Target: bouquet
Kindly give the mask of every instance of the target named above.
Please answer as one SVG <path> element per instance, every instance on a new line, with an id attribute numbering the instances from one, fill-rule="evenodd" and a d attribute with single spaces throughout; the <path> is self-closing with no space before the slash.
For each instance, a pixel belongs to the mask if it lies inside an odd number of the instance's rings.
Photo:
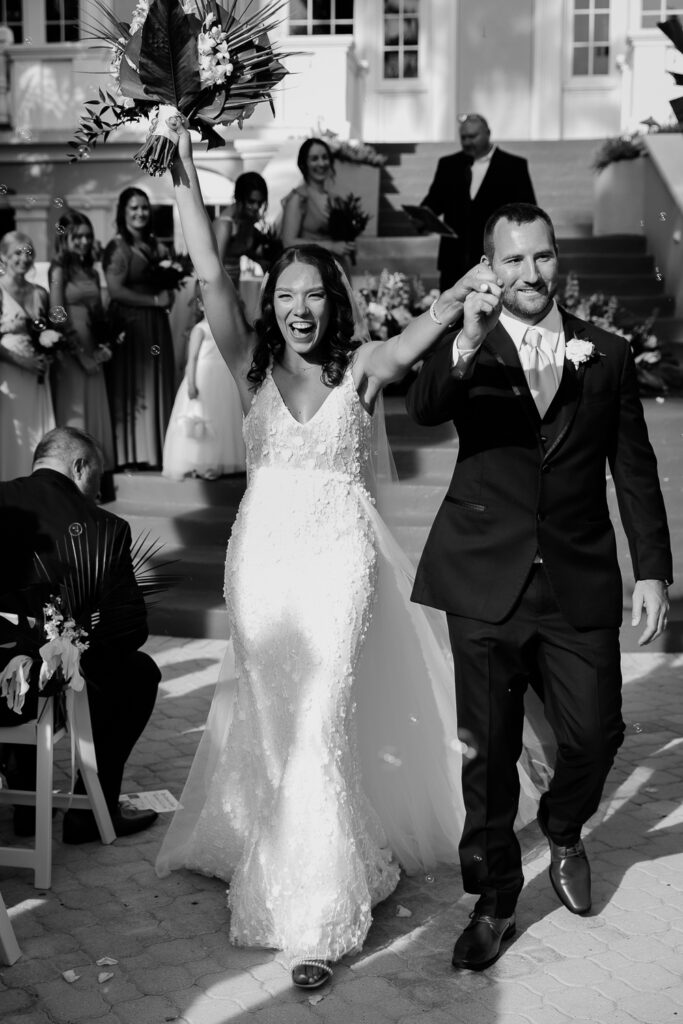
<path id="1" fill-rule="evenodd" d="M 28 317 L 18 313 L 4 313 L 0 318 L 0 345 L 12 353 L 27 358 L 35 356 L 43 357 L 45 361 L 45 369 L 39 375 L 39 381 L 43 383 L 48 366 L 62 351 L 71 351 L 71 346 L 63 331 L 54 329 L 42 318 L 31 321 Z"/>
<path id="2" fill-rule="evenodd" d="M 417 276 L 411 278 L 400 272 L 393 273 L 384 268 L 378 278 L 367 277 L 363 287 L 355 293 L 361 312 L 364 316 L 370 337 L 375 340 L 383 340 L 398 335 L 413 318 L 426 311 L 435 297 L 439 294 L 437 290 L 426 292 L 421 279 Z"/>
<path id="3" fill-rule="evenodd" d="M 363 211 L 359 197 L 350 193 L 345 197 L 336 196 L 331 199 L 328 226 L 331 238 L 338 241 L 353 242 L 363 232 L 369 220 L 369 215 Z M 352 253 L 351 261 L 355 266 L 355 257 Z"/>
<path id="4" fill-rule="evenodd" d="M 254 259 L 266 265 L 266 269 L 282 254 L 284 246 L 280 237 L 274 226 L 270 224 L 263 224 L 254 228 Z"/>
<path id="5" fill-rule="evenodd" d="M 39 624 L 33 620 L 26 620 L 26 624 L 17 622 L 15 645 L 22 649 L 22 653 L 15 655 L 0 674 L 0 694 L 7 702 L 9 708 L 20 715 L 33 677 L 38 668 L 38 689 L 45 696 L 57 695 L 68 688 L 79 691 L 83 688 L 84 680 L 80 670 L 80 654 L 88 649 L 87 632 L 76 623 L 60 597 L 51 596 L 43 609 L 43 623 Z"/>
<path id="6" fill-rule="evenodd" d="M 176 257 L 163 259 L 155 263 L 147 278 L 156 293 L 163 290 L 176 291 L 186 279 L 194 273 L 194 267 L 188 255 L 184 254 Z"/>
<path id="7" fill-rule="evenodd" d="M 238 122 L 240 126 L 260 102 L 269 102 L 272 110 L 271 90 L 287 73 L 277 57 L 291 54 L 276 54 L 267 35 L 278 23 L 275 17 L 285 5 L 281 0 L 271 0 L 257 13 L 239 20 L 234 13 L 238 0 L 226 0 L 228 8 L 215 0 L 138 0 L 130 24 L 119 21 L 103 0 L 90 0 L 98 13 L 91 18 L 90 29 L 113 53 L 111 71 L 116 83 L 116 95 L 100 89 L 98 99 L 85 102 L 87 110 L 71 143 L 71 161 L 86 157 L 99 140 L 105 141 L 115 127 L 149 118 L 152 124 L 149 136 L 133 158 L 150 175 L 161 175 L 172 165 L 178 139 L 166 123 L 170 116 L 184 115 L 190 128 L 198 130 L 210 148 L 225 144 L 213 126 Z"/>

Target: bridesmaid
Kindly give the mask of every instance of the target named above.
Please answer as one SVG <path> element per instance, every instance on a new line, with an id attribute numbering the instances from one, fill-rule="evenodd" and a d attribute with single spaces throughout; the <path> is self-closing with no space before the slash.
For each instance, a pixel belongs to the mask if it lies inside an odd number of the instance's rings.
<path id="1" fill-rule="evenodd" d="M 282 240 L 285 247 L 304 245 L 314 242 L 336 255 L 349 277 L 351 268 L 350 260 L 355 252 L 355 243 L 333 240 L 329 233 L 330 200 L 334 195 L 334 160 L 329 146 L 321 139 L 309 138 L 301 145 L 297 158 L 297 165 L 304 179 L 303 184 L 292 190 L 283 201 Z"/>
<path id="2" fill-rule="evenodd" d="M 45 289 L 25 279 L 34 262 L 33 243 L 27 235 L 14 230 L 0 238 L 0 258 L 4 272 L 0 279 L 0 480 L 7 480 L 31 474 L 33 452 L 41 436 L 56 426 L 48 378 L 48 362 L 45 356 L 35 354 L 31 339 L 40 323 L 48 327 L 49 298 Z"/>
<path id="3" fill-rule="evenodd" d="M 170 253 L 155 238 L 150 227 L 151 207 L 146 193 L 131 186 L 119 195 L 116 214 L 117 234 L 104 251 L 103 264 L 111 302 L 109 310 L 115 329 L 122 333 L 121 344 L 116 345 L 109 368 L 109 388 L 117 466 L 161 469 L 163 442 L 175 395 L 173 345 L 168 316 L 173 295 L 155 280 L 160 261 L 170 257 Z"/>
<path id="4" fill-rule="evenodd" d="M 240 270 L 240 259 L 243 254 L 256 262 L 260 262 L 259 251 L 263 237 L 256 227 L 263 215 L 268 201 L 268 190 L 264 178 L 256 172 L 245 172 L 237 177 L 235 184 L 234 203 L 222 212 L 215 224 L 215 231 L 221 260 L 235 287 L 239 292 Z"/>
<path id="5" fill-rule="evenodd" d="M 52 308 L 63 308 L 68 316 L 64 326 L 73 351 L 64 354 L 55 367 L 52 380 L 55 415 L 58 426 L 72 426 L 86 431 L 97 440 L 103 452 L 105 470 L 114 470 L 114 450 L 111 420 L 102 364 L 111 358 L 111 350 L 106 343 L 105 322 L 99 278 L 94 266 L 94 236 L 92 224 L 84 214 L 71 210 L 61 216 L 57 225 L 55 257 L 49 268 L 50 304 Z"/>

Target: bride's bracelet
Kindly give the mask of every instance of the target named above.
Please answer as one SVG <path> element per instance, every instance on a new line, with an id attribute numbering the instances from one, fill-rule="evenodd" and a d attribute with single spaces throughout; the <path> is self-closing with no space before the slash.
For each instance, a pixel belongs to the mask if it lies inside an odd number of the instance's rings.
<path id="1" fill-rule="evenodd" d="M 441 297 L 440 293 L 433 301 L 430 306 L 428 312 L 429 316 L 433 323 L 441 327 L 452 327 L 454 322 L 445 323 L 439 319 L 436 313 L 436 305 Z"/>

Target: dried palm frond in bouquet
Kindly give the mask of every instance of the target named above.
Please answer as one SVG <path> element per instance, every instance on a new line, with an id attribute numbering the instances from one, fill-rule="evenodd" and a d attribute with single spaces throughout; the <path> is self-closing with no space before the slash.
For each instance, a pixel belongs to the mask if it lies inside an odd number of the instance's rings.
<path id="1" fill-rule="evenodd" d="M 169 116 L 184 115 L 190 128 L 198 131 L 211 148 L 226 144 L 214 127 L 237 122 L 241 125 L 262 101 L 272 105 L 271 92 L 287 73 L 279 58 L 292 55 L 275 52 L 268 35 L 279 23 L 278 16 L 287 3 L 273 0 L 254 13 L 236 17 L 237 0 L 226 0 L 227 7 L 215 0 L 138 0 L 129 25 L 117 19 L 103 0 L 90 0 L 94 13 L 84 20 L 92 36 L 113 51 L 111 70 L 117 86 L 116 94 L 99 89 L 99 99 L 85 102 L 87 110 L 70 145 L 73 161 L 86 156 L 97 141 L 105 141 L 116 127 L 149 118 L 151 125 L 149 136 L 133 158 L 149 175 L 163 174 L 170 166 L 177 148 L 174 133 L 166 126 Z"/>

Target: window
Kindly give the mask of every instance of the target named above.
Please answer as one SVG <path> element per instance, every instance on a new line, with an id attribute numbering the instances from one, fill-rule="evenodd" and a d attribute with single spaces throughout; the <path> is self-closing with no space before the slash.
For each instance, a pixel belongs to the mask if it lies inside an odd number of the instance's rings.
<path id="1" fill-rule="evenodd" d="M 46 43 L 68 42 L 80 40 L 79 7 L 79 0 L 45 0 L 46 38 Z"/>
<path id="2" fill-rule="evenodd" d="M 384 34 L 383 57 L 383 75 L 385 79 L 413 79 L 418 78 L 419 0 L 384 0 Z"/>
<path id="3" fill-rule="evenodd" d="M 572 75 L 577 76 L 589 76 L 606 75 L 610 73 L 609 62 L 610 47 L 609 42 L 610 0 L 574 0 L 572 64 Z"/>
<path id="4" fill-rule="evenodd" d="M 326 35 L 353 34 L 353 0 L 291 0 L 289 26 L 291 35 Z"/>
<path id="5" fill-rule="evenodd" d="M 656 28 L 658 23 L 673 15 L 683 15 L 683 0 L 642 0 L 641 28 Z"/>
<path id="6" fill-rule="evenodd" d="M 24 42 L 22 0 L 0 0 L 0 23 L 7 25 L 13 31 L 15 44 Z"/>

